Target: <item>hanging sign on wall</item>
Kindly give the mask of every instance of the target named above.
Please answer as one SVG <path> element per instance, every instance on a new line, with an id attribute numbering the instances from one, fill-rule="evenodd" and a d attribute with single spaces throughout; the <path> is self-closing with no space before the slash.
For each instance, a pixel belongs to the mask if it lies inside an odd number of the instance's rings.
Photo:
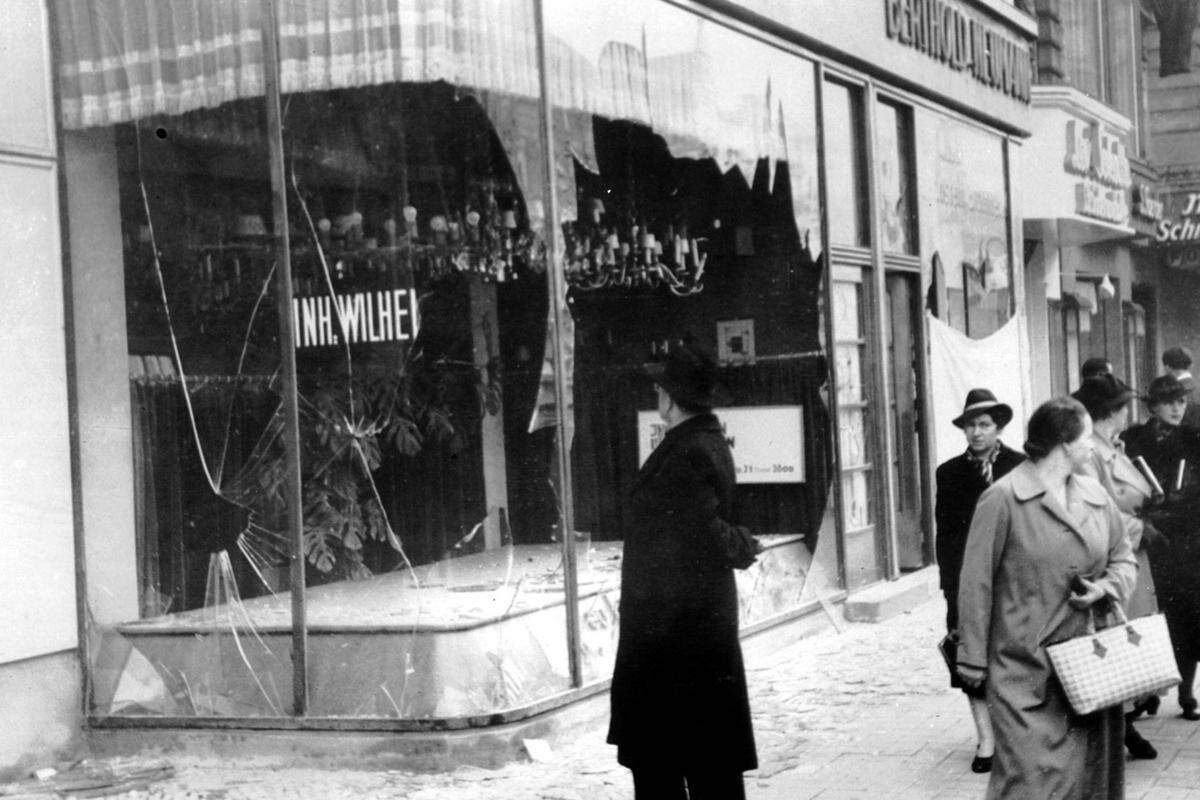
<path id="1" fill-rule="evenodd" d="M 806 481 L 804 466 L 803 407 L 799 405 L 718 408 L 713 411 L 721 423 L 733 456 L 737 484 L 802 483 Z M 638 430 L 639 464 L 643 464 L 665 435 L 666 425 L 656 411 L 639 411 L 638 416 Z"/>
<path id="2" fill-rule="evenodd" d="M 1029 46 L 1006 35 L 1000 30 L 966 14 L 956 4 L 947 0 L 885 0 L 886 30 L 888 37 L 919 51 L 957 71 L 966 71 L 981 83 L 1028 103 L 1031 95 L 1032 65 Z"/>
<path id="3" fill-rule="evenodd" d="M 1075 187 L 1076 213 L 1125 226 L 1130 218 L 1129 188 L 1132 184 L 1130 164 L 1123 135 L 1105 129 L 1098 121 L 1071 119 L 1066 124 L 1067 150 L 1063 165 L 1067 173 L 1079 177 Z"/>
<path id="4" fill-rule="evenodd" d="M 1173 204 L 1179 206 L 1175 212 L 1165 216 L 1156 227 L 1156 242 L 1163 245 L 1200 244 L 1200 192 L 1190 192 L 1182 196 L 1181 201 Z"/>
<path id="5" fill-rule="evenodd" d="M 1184 192 L 1169 198 L 1164 204 L 1166 208 L 1162 218 L 1155 227 L 1155 247 L 1161 252 L 1164 263 L 1169 268 L 1196 273 L 1200 272 L 1200 192 Z"/>

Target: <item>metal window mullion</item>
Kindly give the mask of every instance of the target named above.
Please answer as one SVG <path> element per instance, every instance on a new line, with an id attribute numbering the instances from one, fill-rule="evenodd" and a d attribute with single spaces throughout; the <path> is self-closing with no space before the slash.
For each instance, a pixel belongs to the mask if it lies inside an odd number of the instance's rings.
<path id="1" fill-rule="evenodd" d="M 292 284 L 280 93 L 278 22 L 275 0 L 262 0 L 263 72 L 273 216 L 273 231 L 277 257 L 275 285 L 280 344 L 284 454 L 285 458 L 285 500 L 290 557 L 293 688 L 293 714 L 297 717 L 306 717 L 308 709 L 307 639 L 302 499 L 295 348 L 292 315 Z"/>
<path id="2" fill-rule="evenodd" d="M 890 361 L 887 345 L 887 333 L 884 329 L 884 305 L 887 301 L 886 278 L 881 237 L 877 234 L 882 228 L 880 217 L 881 209 L 878 199 L 879 188 L 875 173 L 876 159 L 876 86 L 871 80 L 861 94 L 863 129 L 862 133 L 863 161 L 868 208 L 869 240 L 873 263 L 871 270 L 873 294 L 868 317 L 872 326 L 872 344 L 878 356 L 872 360 L 877 383 L 875 394 L 876 406 L 874 417 L 879 427 L 875 445 L 880 448 L 881 480 L 877 485 L 877 495 L 880 499 L 880 523 L 883 529 L 883 551 L 885 577 L 891 579 L 899 577 L 899 570 L 896 541 L 896 519 L 895 512 L 896 492 L 894 477 L 895 449 L 894 432 L 889 411 L 891 406 Z"/>
<path id="3" fill-rule="evenodd" d="M 566 626 L 570 678 L 572 687 L 581 687 L 583 682 L 573 498 L 573 480 L 569 448 L 565 433 L 570 398 L 564 367 L 567 361 L 562 334 L 565 293 L 564 273 L 560 268 L 559 257 L 563 250 L 555 171 L 556 164 L 552 114 L 548 82 L 548 57 L 546 43 L 545 0 L 534 0 L 535 32 L 538 61 L 538 73 L 545 168 L 544 199 L 548 206 L 546 235 L 548 249 L 547 280 L 553 324 L 550 330 L 555 400 L 558 411 L 556 433 L 560 495 L 559 502 L 560 526 L 563 562 Z"/>
<path id="4" fill-rule="evenodd" d="M 824 94 L 826 78 L 824 62 L 816 61 L 814 70 L 815 90 L 814 99 L 817 124 L 818 168 L 818 203 L 821 210 L 820 223 L 824 248 L 821 267 L 825 272 L 822 288 L 824 307 L 825 340 L 828 344 L 827 370 L 830 387 L 829 401 L 834 459 L 834 468 L 831 482 L 833 486 L 838 578 L 843 589 L 848 586 L 847 556 L 845 538 L 844 498 L 840 425 L 840 408 L 838 397 L 837 345 L 834 332 L 833 281 L 832 251 L 828 210 L 828 191 L 826 169 Z"/>

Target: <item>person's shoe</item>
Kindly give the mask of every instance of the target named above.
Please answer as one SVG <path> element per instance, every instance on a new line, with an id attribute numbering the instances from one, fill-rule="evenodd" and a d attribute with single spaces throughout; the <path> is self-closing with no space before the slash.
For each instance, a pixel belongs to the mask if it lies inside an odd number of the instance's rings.
<path id="1" fill-rule="evenodd" d="M 1134 705 L 1133 710 L 1136 715 L 1144 713 L 1150 716 L 1155 716 L 1159 710 L 1160 704 L 1160 699 L 1158 695 L 1150 695 Z"/>
<path id="2" fill-rule="evenodd" d="M 971 762 L 971 771 L 978 774 L 987 773 L 991 771 L 994 756 L 980 756 L 976 755 Z"/>
<path id="3" fill-rule="evenodd" d="M 1131 758 L 1136 759 L 1151 760 L 1156 759 L 1158 753 L 1154 746 L 1139 733 L 1132 725 L 1126 727 L 1125 740 L 1125 745 L 1129 752 Z"/>
<path id="4" fill-rule="evenodd" d="M 1179 703 L 1182 710 L 1181 717 L 1186 720 L 1193 721 L 1200 720 L 1200 712 L 1197 711 L 1197 700 L 1194 698 L 1180 698 Z"/>

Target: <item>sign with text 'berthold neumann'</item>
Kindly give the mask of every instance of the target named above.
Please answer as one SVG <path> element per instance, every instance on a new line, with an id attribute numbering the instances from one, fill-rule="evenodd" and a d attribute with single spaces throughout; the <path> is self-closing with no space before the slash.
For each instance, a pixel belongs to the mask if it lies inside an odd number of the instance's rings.
<path id="1" fill-rule="evenodd" d="M 365 344 L 408 341 L 416 337 L 419 327 L 418 301 L 415 291 L 407 288 L 371 290 L 332 295 L 328 294 L 310 297 L 293 298 L 293 323 L 295 340 L 297 349 L 353 344 Z"/>
<path id="2" fill-rule="evenodd" d="M 1033 67 L 1028 43 L 1015 40 L 996 27 L 965 12 L 960 3 L 949 0 L 884 0 L 887 36 L 920 52 L 956 71 L 968 73 L 977 81 L 1026 103 L 1030 102 Z"/>
<path id="3" fill-rule="evenodd" d="M 736 474 L 738 484 L 805 483 L 803 432 L 803 407 L 799 405 L 762 406 L 713 409 L 721 424 L 732 453 Z M 656 411 L 638 411 L 639 464 L 643 464 L 665 435 L 666 425 Z"/>

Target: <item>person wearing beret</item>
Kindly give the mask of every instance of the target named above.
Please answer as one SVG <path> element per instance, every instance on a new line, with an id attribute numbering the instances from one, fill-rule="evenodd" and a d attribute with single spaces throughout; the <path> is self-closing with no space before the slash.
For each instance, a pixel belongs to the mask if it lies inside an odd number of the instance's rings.
<path id="1" fill-rule="evenodd" d="M 979 388 L 968 391 L 962 414 L 951 421 L 963 431 L 968 445 L 965 452 L 943 463 L 937 468 L 935 513 L 936 531 L 935 545 L 941 585 L 947 604 L 946 630 L 953 640 L 958 630 L 957 598 L 965 545 L 976 502 L 985 489 L 1024 460 L 1024 455 L 1004 445 L 998 438 L 1013 416 L 1012 407 L 998 401 L 990 390 Z M 952 672 L 950 686 L 962 689 L 967 694 L 977 733 L 977 746 L 971 769 L 975 772 L 986 772 L 990 770 L 994 747 L 990 720 L 982 687 L 969 688 Z"/>
<path id="2" fill-rule="evenodd" d="M 1110 373 L 1087 378 L 1072 396 L 1086 408 L 1093 422 L 1092 457 L 1077 469 L 1078 473 L 1098 480 L 1115 502 L 1125 526 L 1125 530 L 1138 562 L 1137 584 L 1124 611 L 1130 619 L 1152 614 L 1158 611 L 1148 549 L 1162 537 L 1150 521 L 1139 516 L 1142 511 L 1156 500 L 1154 488 L 1125 453 L 1124 443 L 1119 437 L 1126 427 L 1129 419 L 1129 404 L 1136 394 L 1125 384 Z M 1127 711 L 1124 743 L 1134 759 L 1155 759 L 1158 751 L 1138 731 L 1133 723 L 1144 709 L 1156 712 L 1158 705 L 1158 695 L 1148 695 Z"/>
<path id="3" fill-rule="evenodd" d="M 717 385 L 717 365 L 710 355 L 693 344 L 681 343 L 671 349 L 666 361 L 646 367 L 656 386 L 659 414 L 668 429 L 637 475 L 630 496 L 631 520 L 623 551 L 619 636 L 611 692 L 611 718 L 607 741 L 617 746 L 617 761 L 631 770 L 637 799 L 740 800 L 745 797 L 742 773 L 758 766 L 738 627 L 738 601 L 734 570 L 751 566 L 761 548 L 745 527 L 730 522 L 735 475 L 734 464 L 722 425 L 712 411 Z"/>
<path id="4" fill-rule="evenodd" d="M 1146 423 L 1129 428 L 1122 436 L 1129 458 L 1143 457 L 1166 494 L 1164 502 L 1148 514 L 1154 525 L 1163 535 L 1163 542 L 1150 545 L 1149 555 L 1155 581 L 1157 601 L 1166 619 L 1182 681 L 1178 688 L 1178 698 L 1183 718 L 1194 721 L 1200 719 L 1193 684 L 1200 655 L 1200 431 L 1183 424 L 1189 393 L 1189 389 L 1171 374 L 1153 379 L 1145 399 L 1152 416 Z"/>

